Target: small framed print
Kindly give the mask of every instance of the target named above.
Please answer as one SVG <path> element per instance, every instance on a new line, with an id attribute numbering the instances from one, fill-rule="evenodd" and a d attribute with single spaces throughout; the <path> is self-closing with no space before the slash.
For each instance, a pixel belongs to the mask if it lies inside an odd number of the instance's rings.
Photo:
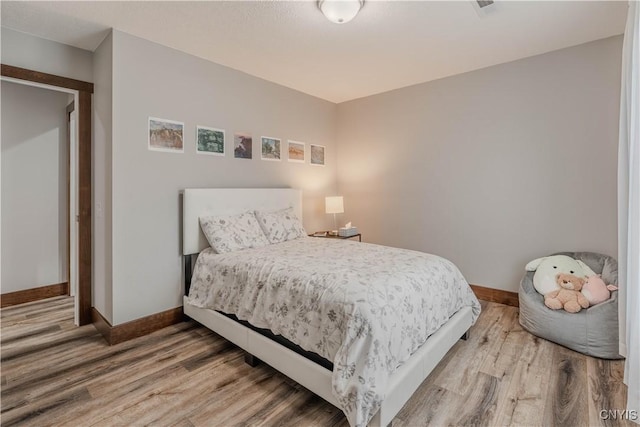
<path id="1" fill-rule="evenodd" d="M 221 129 L 212 128 L 201 126 L 197 126 L 196 149 L 197 153 L 218 156 L 225 156 L 225 131 Z"/>
<path id="2" fill-rule="evenodd" d="M 249 133 L 234 133 L 234 157 L 242 159 L 252 159 L 252 135 Z"/>
<path id="3" fill-rule="evenodd" d="M 261 141 L 261 156 L 262 160 L 275 161 L 281 161 L 281 140 L 277 138 L 267 137 L 262 136 Z"/>
<path id="4" fill-rule="evenodd" d="M 325 146 L 310 144 L 310 164 L 317 166 L 325 166 Z"/>
<path id="5" fill-rule="evenodd" d="M 183 153 L 184 151 L 183 139 L 184 131 L 184 123 L 176 121 L 151 117 L 148 117 L 148 127 L 149 133 L 148 150 L 177 153 Z"/>
<path id="6" fill-rule="evenodd" d="M 288 140 L 288 161 L 290 162 L 305 163 L 305 143 L 296 141 Z"/>

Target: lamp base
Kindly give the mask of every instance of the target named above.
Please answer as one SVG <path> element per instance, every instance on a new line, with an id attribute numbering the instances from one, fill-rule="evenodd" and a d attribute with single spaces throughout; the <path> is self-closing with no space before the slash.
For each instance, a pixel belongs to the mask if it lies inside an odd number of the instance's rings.
<path id="1" fill-rule="evenodd" d="M 338 234 L 338 230 L 332 230 L 327 233 L 330 235 L 337 236 Z"/>

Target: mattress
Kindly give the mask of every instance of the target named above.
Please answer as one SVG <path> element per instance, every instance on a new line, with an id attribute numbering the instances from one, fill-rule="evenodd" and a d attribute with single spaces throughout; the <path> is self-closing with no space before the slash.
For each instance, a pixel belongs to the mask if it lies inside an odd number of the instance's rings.
<path id="1" fill-rule="evenodd" d="M 344 240 L 312 238 L 303 238 L 264 247 L 217 255 L 210 247 L 202 252 L 196 262 L 188 299 L 191 305 L 232 314 L 258 328 L 268 329 L 303 348 L 333 362 L 332 383 L 333 393 L 352 426 L 365 426 L 380 407 L 390 375 L 459 309 L 472 307 L 474 323 L 480 312 L 480 305 L 458 268 L 446 259 L 426 253 Z"/>

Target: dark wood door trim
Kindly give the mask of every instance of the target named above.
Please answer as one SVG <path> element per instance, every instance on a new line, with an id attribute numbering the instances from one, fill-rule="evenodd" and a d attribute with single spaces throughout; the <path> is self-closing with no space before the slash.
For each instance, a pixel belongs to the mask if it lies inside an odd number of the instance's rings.
<path id="1" fill-rule="evenodd" d="M 92 121 L 91 92 L 80 91 L 77 118 L 79 126 L 78 139 L 78 240 L 78 291 L 76 295 L 79 308 L 79 324 L 82 325 L 91 323 L 91 313 L 92 263 L 92 218 L 91 201 L 92 197 L 91 174 L 92 146 L 91 148 Z"/>
<path id="2" fill-rule="evenodd" d="M 78 216 L 79 220 L 78 245 L 78 287 L 76 295 L 79 309 L 79 325 L 91 324 L 92 256 L 92 237 L 91 232 L 92 226 L 91 203 L 91 158 L 92 112 L 91 101 L 93 90 L 93 84 L 91 83 L 3 64 L 0 64 L 1 76 L 78 91 L 77 119 L 79 130 L 77 138 L 78 148 Z"/>
<path id="3" fill-rule="evenodd" d="M 7 77 L 34 82 L 85 92 L 93 93 L 94 89 L 93 83 L 86 82 L 65 77 L 45 73 L 4 64 L 1 64 L 1 75 Z"/>

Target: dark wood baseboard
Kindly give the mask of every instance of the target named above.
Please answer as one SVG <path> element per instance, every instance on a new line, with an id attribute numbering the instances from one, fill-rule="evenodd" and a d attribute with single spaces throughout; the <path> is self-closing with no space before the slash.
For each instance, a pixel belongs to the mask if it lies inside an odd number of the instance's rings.
<path id="1" fill-rule="evenodd" d="M 2 308 L 19 304 L 36 301 L 48 298 L 60 296 L 69 295 L 69 287 L 68 282 L 64 282 L 35 288 L 7 293 L 0 295 L 0 306 Z"/>
<path id="2" fill-rule="evenodd" d="M 111 329 L 113 328 L 111 325 L 102 315 L 95 307 L 91 307 L 91 319 L 92 323 L 98 332 L 104 337 L 107 342 L 111 345 Z"/>
<path id="3" fill-rule="evenodd" d="M 92 322 L 97 330 L 102 334 L 109 345 L 114 345 L 132 339 L 146 335 L 166 327 L 183 321 L 183 308 L 179 307 L 114 326 L 113 326 L 103 317 L 99 311 L 92 307 L 91 312 Z"/>
<path id="4" fill-rule="evenodd" d="M 180 322 L 184 320 L 183 308 L 179 307 L 114 326 L 113 326 L 92 306 L 92 322 L 96 328 L 104 337 L 109 344 L 114 345 L 132 339 L 149 334 L 163 328 Z M 518 294 L 513 292 L 489 288 L 476 285 L 470 285 L 478 299 L 519 307 Z"/>
<path id="5" fill-rule="evenodd" d="M 497 289 L 489 288 L 477 285 L 469 284 L 478 299 L 486 301 L 499 303 L 515 307 L 519 307 L 519 302 L 518 293 L 514 292 Z"/>

